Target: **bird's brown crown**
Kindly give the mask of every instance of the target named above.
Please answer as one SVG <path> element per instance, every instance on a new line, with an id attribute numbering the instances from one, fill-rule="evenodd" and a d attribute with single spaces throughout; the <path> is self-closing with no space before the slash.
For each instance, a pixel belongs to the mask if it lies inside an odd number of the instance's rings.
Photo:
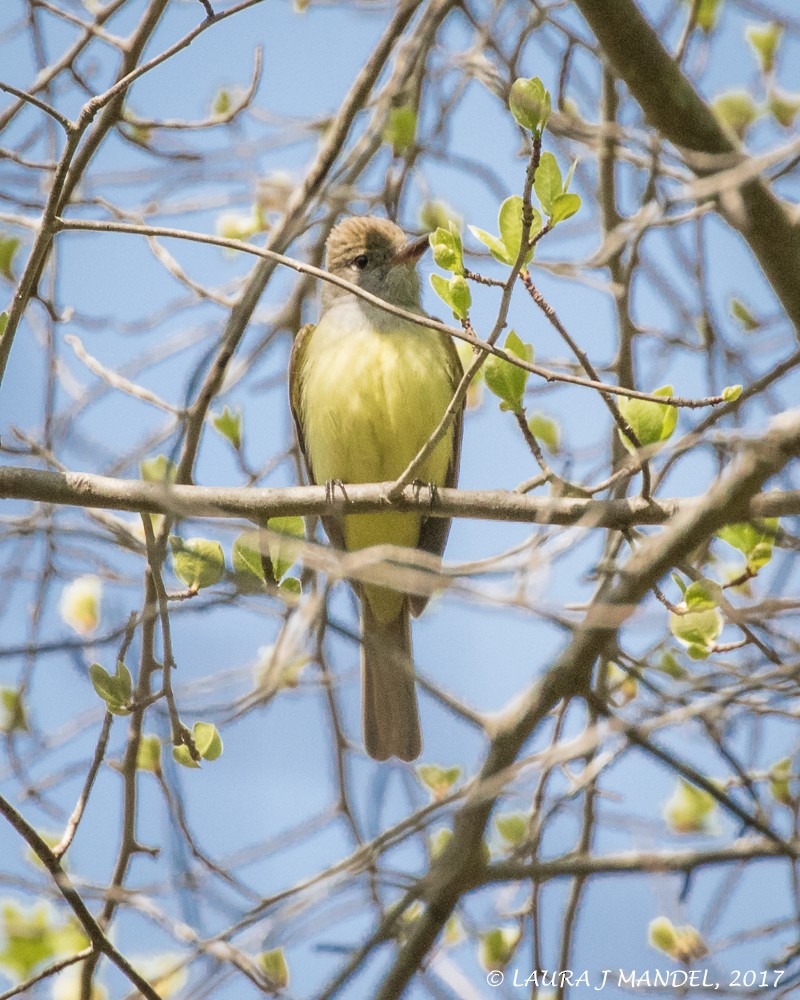
<path id="1" fill-rule="evenodd" d="M 373 262 L 386 262 L 406 244 L 407 238 L 401 227 L 388 220 L 376 217 L 361 216 L 347 218 L 338 224 L 331 232 L 326 243 L 327 263 L 328 270 L 334 272 L 349 267 L 358 255 L 364 253 L 368 255 Z"/>

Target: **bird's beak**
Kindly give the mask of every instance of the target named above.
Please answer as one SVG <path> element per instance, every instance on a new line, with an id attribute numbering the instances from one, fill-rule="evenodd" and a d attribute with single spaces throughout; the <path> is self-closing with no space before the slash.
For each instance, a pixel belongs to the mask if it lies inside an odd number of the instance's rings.
<path id="1" fill-rule="evenodd" d="M 389 265 L 391 269 L 400 265 L 415 264 L 429 247 L 429 237 L 426 235 L 418 239 L 410 241 L 403 246 L 390 260 Z"/>

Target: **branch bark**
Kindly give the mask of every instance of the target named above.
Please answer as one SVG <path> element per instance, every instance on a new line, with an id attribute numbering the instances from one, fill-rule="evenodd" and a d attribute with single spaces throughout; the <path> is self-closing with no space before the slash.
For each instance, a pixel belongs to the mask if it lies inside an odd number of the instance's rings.
<path id="1" fill-rule="evenodd" d="M 605 55 L 641 107 L 650 123 L 670 142 L 681 149 L 689 166 L 699 176 L 706 176 L 744 161 L 747 156 L 726 131 L 665 48 L 634 0 L 574 0 L 591 28 Z M 796 280 L 800 267 L 800 230 L 785 207 L 761 177 L 744 182 L 739 189 L 720 199 L 720 213 L 746 240 L 800 336 L 800 283 Z"/>
<path id="2" fill-rule="evenodd" d="M 148 1000 L 160 1000 L 159 995 L 114 946 L 106 936 L 63 869 L 59 860 L 43 839 L 12 805 L 0 796 L 0 813 L 26 842 L 48 871 L 65 900 L 69 905 L 92 943 L 92 955 L 105 955 Z"/>
<path id="3" fill-rule="evenodd" d="M 393 501 L 387 498 L 393 483 L 345 485 L 347 499 L 342 499 L 340 490 L 332 502 L 322 486 L 274 488 L 181 486 L 111 478 L 80 472 L 56 472 L 4 466 L 0 470 L 0 499 L 15 499 L 70 506 L 119 510 L 135 513 L 160 513 L 199 518 L 245 518 L 261 524 L 265 518 L 281 516 L 317 516 L 388 511 L 417 511 L 433 517 L 462 518 L 594 528 L 624 529 L 637 525 L 661 526 L 680 514 L 686 514 L 704 503 L 704 499 L 671 498 L 647 501 L 640 498 L 605 500 L 532 496 L 504 490 L 478 491 L 408 486 Z M 735 513 L 736 520 L 800 515 L 800 490 L 762 493 L 742 501 Z"/>
<path id="4" fill-rule="evenodd" d="M 377 1000 L 398 1000 L 424 960 L 463 894 L 470 889 L 484 865 L 481 858 L 481 845 L 486 824 L 503 786 L 502 775 L 514 773 L 512 766 L 528 739 L 561 699 L 574 697 L 587 689 L 597 656 L 609 646 L 651 588 L 661 577 L 730 519 L 738 519 L 767 480 L 800 453 L 800 410 L 793 410 L 776 419 L 763 439 L 749 444 L 702 500 L 676 516 L 669 528 L 641 546 L 621 571 L 617 580 L 606 577 L 568 645 L 527 696 L 516 703 L 500 718 L 488 753 L 472 791 L 454 818 L 452 838 L 428 875 L 424 897 L 425 910 L 416 921 L 378 993 Z"/>

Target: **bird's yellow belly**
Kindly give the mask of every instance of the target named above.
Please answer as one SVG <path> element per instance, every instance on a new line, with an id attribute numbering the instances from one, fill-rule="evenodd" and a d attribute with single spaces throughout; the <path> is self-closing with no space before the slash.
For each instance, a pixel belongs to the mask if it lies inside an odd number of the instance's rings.
<path id="1" fill-rule="evenodd" d="M 365 325 L 341 332 L 323 319 L 315 331 L 306 360 L 302 399 L 305 445 L 316 482 L 339 480 L 345 483 L 387 482 L 400 476 L 437 427 L 452 397 L 453 390 L 444 346 L 434 332 L 407 324 L 396 330 L 374 330 Z M 419 543 L 421 516 L 402 512 L 346 516 L 344 526 L 345 544 L 350 551 L 381 544 L 413 547 Z M 417 473 L 418 480 L 444 486 L 453 445 L 452 428 Z M 370 601 L 379 617 L 391 620 L 402 595 L 392 595 L 391 606 L 379 609 Z"/>

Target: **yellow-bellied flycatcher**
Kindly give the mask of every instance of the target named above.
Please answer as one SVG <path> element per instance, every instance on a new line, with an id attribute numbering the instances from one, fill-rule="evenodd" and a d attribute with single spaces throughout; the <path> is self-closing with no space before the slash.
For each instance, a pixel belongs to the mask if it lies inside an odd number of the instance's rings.
<path id="1" fill-rule="evenodd" d="M 318 324 L 302 327 L 295 341 L 289 372 L 290 402 L 309 476 L 314 483 L 368 483 L 398 479 L 438 426 L 463 372 L 455 346 L 447 336 L 391 314 L 326 281 L 322 293 L 322 313 Z M 363 731 L 367 753 L 380 761 L 394 755 L 408 761 L 420 755 L 421 741 L 414 677 L 409 614 L 420 615 L 429 597 L 407 594 L 373 584 L 354 585 L 361 602 Z M 427 238 L 410 242 L 395 223 L 374 217 L 355 217 L 344 220 L 332 231 L 326 245 L 328 270 L 386 301 L 423 316 L 416 263 L 428 245 Z M 352 551 L 383 544 L 413 547 L 441 556 L 446 543 L 450 521 L 414 513 L 389 512 L 324 518 L 325 529 L 334 545 Z M 460 414 L 418 473 L 417 479 L 439 486 L 454 486 L 458 475 L 462 420 Z"/>

